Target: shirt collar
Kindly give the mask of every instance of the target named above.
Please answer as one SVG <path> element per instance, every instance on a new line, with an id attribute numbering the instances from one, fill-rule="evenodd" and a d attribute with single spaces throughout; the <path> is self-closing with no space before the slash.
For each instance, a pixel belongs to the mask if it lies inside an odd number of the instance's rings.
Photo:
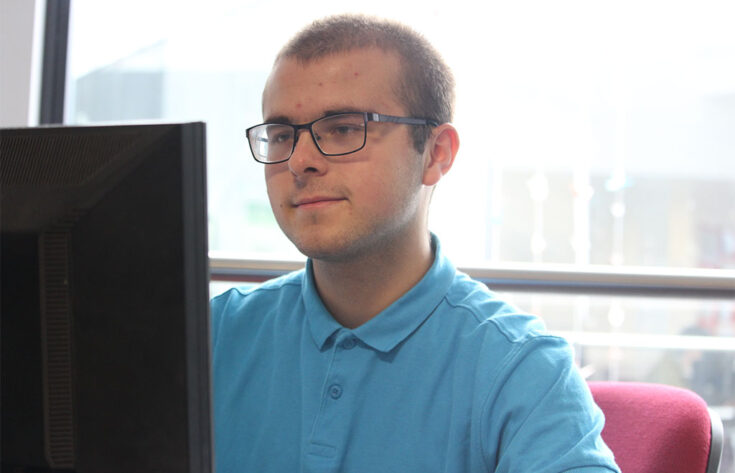
<path id="1" fill-rule="evenodd" d="M 323 349 L 328 339 L 336 332 L 343 328 L 332 316 L 324 305 L 318 293 L 314 277 L 312 259 L 307 259 L 306 265 L 303 278 L 302 295 L 306 311 L 306 317 L 310 327 L 312 336 L 314 341 L 320 350 Z"/>
<path id="2" fill-rule="evenodd" d="M 366 323 L 350 331 L 341 326 L 330 314 L 319 297 L 316 287 L 311 260 L 307 261 L 302 294 L 313 339 L 319 348 L 323 349 L 327 341 L 333 334 L 341 329 L 350 332 L 364 343 L 381 352 L 389 352 L 408 337 L 430 316 L 446 294 L 455 276 L 455 268 L 442 252 L 438 238 L 432 234 L 432 245 L 436 251 L 433 263 L 429 270 L 419 282 L 394 303 Z"/>

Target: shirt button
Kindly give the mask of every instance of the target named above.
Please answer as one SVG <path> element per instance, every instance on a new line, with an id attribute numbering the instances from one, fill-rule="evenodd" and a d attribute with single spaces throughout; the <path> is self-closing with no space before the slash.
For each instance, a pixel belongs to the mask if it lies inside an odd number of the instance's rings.
<path id="1" fill-rule="evenodd" d="M 349 350 L 353 349 L 356 345 L 356 340 L 353 338 L 349 338 L 345 340 L 344 340 L 341 345 L 343 349 L 348 350 Z"/>
<path id="2" fill-rule="evenodd" d="M 329 390 L 329 394 L 331 398 L 335 399 L 335 400 L 340 398 L 342 394 L 343 390 L 341 386 L 338 384 L 334 384 L 330 386 Z"/>

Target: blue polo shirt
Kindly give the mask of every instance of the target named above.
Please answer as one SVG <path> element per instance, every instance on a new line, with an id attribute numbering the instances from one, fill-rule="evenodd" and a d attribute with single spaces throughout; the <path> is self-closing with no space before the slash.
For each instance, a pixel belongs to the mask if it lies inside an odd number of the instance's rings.
<path id="1" fill-rule="evenodd" d="M 351 331 L 335 321 L 322 303 L 315 286 L 311 262 L 304 269 L 248 290 L 233 289 L 212 300 L 215 448 L 216 472 L 302 472 L 407 473 L 448 472 L 619 472 L 600 435 L 604 420 L 573 364 L 572 351 L 564 339 L 547 334 L 540 319 L 521 313 L 476 281 L 456 271 L 435 240 L 436 259 L 426 276 L 399 300 L 365 324 Z"/>

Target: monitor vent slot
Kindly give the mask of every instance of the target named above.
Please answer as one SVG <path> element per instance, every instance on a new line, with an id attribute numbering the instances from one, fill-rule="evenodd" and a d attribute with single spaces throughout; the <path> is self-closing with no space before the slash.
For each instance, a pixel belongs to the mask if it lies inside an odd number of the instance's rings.
<path id="1" fill-rule="evenodd" d="M 71 236 L 68 230 L 62 227 L 44 232 L 40 237 L 41 311 L 43 340 L 44 374 L 44 412 L 46 428 L 45 446 L 48 464 L 53 468 L 73 468 L 75 463 L 74 422 L 72 376 L 72 314 L 69 285 L 70 278 L 69 257 Z"/>
<path id="2" fill-rule="evenodd" d="M 91 179 L 114 161 L 118 156 L 136 143 L 137 133 L 133 130 L 113 136 L 108 136 L 102 133 L 96 136 L 92 133 L 82 139 L 71 134 L 65 134 L 63 128 L 59 128 L 59 133 L 47 136 L 43 141 L 29 135 L 2 135 L 2 153 L 3 157 L 0 167 L 0 181 L 4 185 L 28 185 L 42 183 L 62 186 L 67 185 L 79 185 Z"/>

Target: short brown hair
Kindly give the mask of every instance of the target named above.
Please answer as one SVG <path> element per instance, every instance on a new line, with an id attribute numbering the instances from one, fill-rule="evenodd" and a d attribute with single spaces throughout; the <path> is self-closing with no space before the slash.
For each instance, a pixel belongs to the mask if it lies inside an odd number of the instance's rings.
<path id="1" fill-rule="evenodd" d="M 384 51 L 398 53 L 403 65 L 403 73 L 396 94 L 406 107 L 408 113 L 414 117 L 431 119 L 441 123 L 452 122 L 454 107 L 454 79 L 451 71 L 440 55 L 426 39 L 414 30 L 398 22 L 361 15 L 348 14 L 328 17 L 314 22 L 295 35 L 282 49 L 276 58 L 276 62 L 283 58 L 293 58 L 305 62 L 332 54 L 347 52 L 355 49 L 375 47 Z M 429 126 L 424 127 L 415 127 L 413 132 L 414 146 L 419 152 L 423 152 L 426 141 L 432 132 Z"/>

